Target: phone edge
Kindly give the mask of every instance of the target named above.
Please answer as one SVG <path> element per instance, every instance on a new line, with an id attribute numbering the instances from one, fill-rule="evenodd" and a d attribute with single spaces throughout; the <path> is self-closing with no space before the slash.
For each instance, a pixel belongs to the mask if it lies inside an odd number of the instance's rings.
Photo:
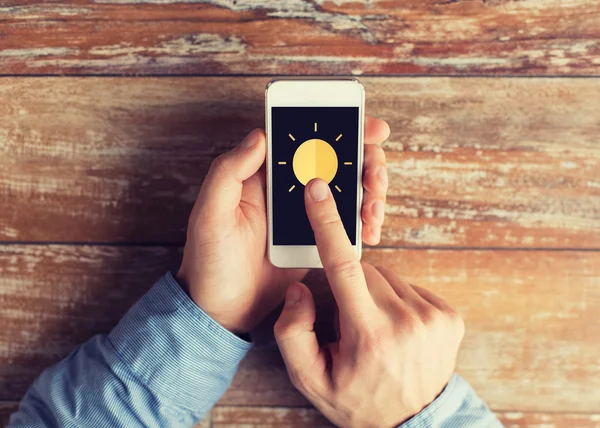
<path id="1" fill-rule="evenodd" d="M 267 147 L 266 156 L 267 222 L 267 256 L 270 263 L 274 266 L 280 268 L 322 268 L 322 264 L 301 266 L 297 265 L 291 266 L 285 266 L 277 264 L 272 255 L 272 200 L 271 183 L 272 167 L 271 156 L 271 145 L 269 128 L 270 122 L 270 111 L 268 101 L 268 92 L 270 87 L 275 83 L 282 81 L 315 80 L 318 81 L 337 80 L 352 81 L 359 85 L 361 93 L 361 100 L 359 106 L 359 146 L 358 153 L 359 155 L 357 173 L 357 199 L 356 242 L 355 246 L 358 260 L 362 260 L 362 204 L 364 191 L 363 186 L 362 174 L 364 159 L 364 135 L 365 113 L 365 89 L 363 84 L 357 77 L 325 76 L 305 76 L 299 77 L 289 76 L 273 77 L 267 83 L 265 87 L 265 131 Z"/>

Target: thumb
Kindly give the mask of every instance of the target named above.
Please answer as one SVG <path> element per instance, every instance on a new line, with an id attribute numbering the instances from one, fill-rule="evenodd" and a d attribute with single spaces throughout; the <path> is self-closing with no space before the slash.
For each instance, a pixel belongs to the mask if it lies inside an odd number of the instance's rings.
<path id="1" fill-rule="evenodd" d="M 201 189 L 199 199 L 203 201 L 204 208 L 213 215 L 218 216 L 230 214 L 239 204 L 242 196 L 243 182 L 256 173 L 260 168 L 265 160 L 266 146 L 265 134 L 261 129 L 255 129 L 248 134 L 239 146 L 217 157 L 212 163 Z"/>
<path id="2" fill-rule="evenodd" d="M 287 290 L 284 307 L 281 314 L 274 327 L 274 334 L 288 371 L 291 380 L 295 387 L 302 391 L 314 391 L 325 390 L 328 384 L 327 363 L 324 350 L 320 349 L 313 327 L 316 319 L 315 303 L 310 291 L 303 283 L 292 283 Z"/>

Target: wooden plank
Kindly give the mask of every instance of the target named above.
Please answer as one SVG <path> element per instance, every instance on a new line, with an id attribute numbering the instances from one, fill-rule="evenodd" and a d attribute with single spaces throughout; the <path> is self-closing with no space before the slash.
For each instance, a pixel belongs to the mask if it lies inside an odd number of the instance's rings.
<path id="1" fill-rule="evenodd" d="M 0 294 L 1 320 L 3 327 L 0 331 L 0 400 L 18 400 L 32 381 L 43 368 L 63 358 L 78 344 L 98 333 L 108 332 L 131 304 L 135 301 L 161 276 L 168 270 L 178 269 L 179 249 L 150 247 L 139 248 L 58 246 L 9 246 L 0 246 Z"/>
<path id="2" fill-rule="evenodd" d="M 307 427 L 316 428 L 333 426 L 316 409 L 308 408 L 264 407 L 235 406 L 216 406 L 212 412 L 212 428 L 242 427 L 248 428 L 261 427 Z M 600 428 L 600 414 L 552 413 L 495 412 L 505 427 L 510 428 L 559 428 L 563 427 L 592 428 Z M 5 426 L 8 422 L 9 417 L 18 407 L 18 402 L 0 402 L 0 425 Z M 200 423 L 194 428 L 211 428 L 211 418 L 207 417 Z"/>
<path id="3" fill-rule="evenodd" d="M 227 406 L 218 406 L 214 409 L 213 428 L 243 427 L 247 428 L 262 427 L 329 427 L 333 426 L 316 409 L 310 408 L 258 407 L 243 406 L 239 407 Z M 501 422 L 508 428 L 534 427 L 541 428 L 558 428 L 562 427 L 593 428 L 600 427 L 600 414 L 547 413 L 496 412 Z"/>
<path id="4" fill-rule="evenodd" d="M 390 188 L 383 242 L 384 246 L 600 248 L 600 86 L 595 79 L 467 79 L 445 78 L 365 78 L 369 112 L 389 120 L 394 133 L 385 145 L 389 163 Z M 250 128 L 263 125 L 263 94 L 266 78 L 94 78 L 36 79 L 4 78 L 0 82 L 0 123 L 0 241 L 183 242 L 188 214 L 212 157 L 237 143 Z"/>
<path id="5" fill-rule="evenodd" d="M 4 402 L 0 401 L 0 425 L 5 426 L 7 425 L 11 414 L 15 412 L 18 408 L 18 402 Z M 211 428 L 211 411 L 202 421 L 194 426 L 194 428 Z"/>
<path id="6" fill-rule="evenodd" d="M 532 413 L 510 412 L 497 412 L 497 415 L 506 428 L 518 428 L 522 427 L 539 428 L 559 428 L 563 427 L 568 428 L 572 427 L 583 428 L 596 428 L 600 427 L 600 414 L 596 413 L 592 414 L 562 413 Z"/>
<path id="7" fill-rule="evenodd" d="M 0 7 L 0 73 L 19 74 L 171 74 L 407 74 L 598 75 L 600 63 L 600 4 L 591 0 L 534 0 L 518 2 L 503 0 L 477 2 L 465 1 L 406 0 L 400 3 L 387 0 L 375 0 L 367 2 L 339 1 L 291 1 L 265 2 L 257 0 L 226 1 L 222 0 L 88 0 L 45 3 L 30 0 Z"/>
<path id="8" fill-rule="evenodd" d="M 467 325 L 467 333 L 459 360 L 459 370 L 492 408 L 519 411 L 591 412 L 596 409 L 600 388 L 599 342 L 600 324 L 597 315 L 600 310 L 600 252 L 531 251 L 367 250 L 364 258 L 376 264 L 386 264 L 412 281 L 428 287 L 443 296 L 463 314 Z M 6 245 L 0 247 L 0 303 L 4 328 L 0 332 L 0 400 L 17 400 L 43 368 L 63 357 L 77 344 L 96 333 L 108 331 L 129 305 L 166 269 L 175 266 L 178 250 L 153 247 L 125 247 Z M 277 348 L 268 335 L 271 328 L 267 322 L 256 339 L 259 343 L 243 362 L 231 388 L 220 403 L 227 405 L 280 406 L 304 406 L 308 403 L 295 391 L 289 382 Z M 323 320 L 328 321 L 331 311 L 325 313 L 328 292 L 321 282 L 310 281 L 318 297 Z"/>
<path id="9" fill-rule="evenodd" d="M 462 251 L 368 250 L 364 258 L 375 265 L 386 265 L 413 282 L 429 288 L 448 300 L 465 318 L 467 329 L 457 369 L 474 387 L 492 408 L 525 411 L 594 411 L 600 396 L 600 366 L 598 362 L 600 323 L 596 314 L 600 307 L 600 254 L 588 252 Z M 300 406 L 308 404 L 288 382 L 286 372 L 276 347 L 268 343 L 259 347 L 243 362 L 232 387 L 222 400 L 223 404 L 242 405 Z M 268 375 L 269 383 L 260 382 Z"/>
<path id="10" fill-rule="evenodd" d="M 202 421 L 195 425 L 194 426 L 193 428 L 212 428 L 212 421 L 211 417 L 212 415 L 212 411 L 208 413 Z"/>
<path id="11" fill-rule="evenodd" d="M 313 408 L 295 408 L 273 407 L 254 407 L 242 406 L 238 407 L 228 406 L 216 406 L 213 411 L 213 428 L 219 428 L 242 427 L 246 428 L 263 427 L 312 427 L 316 428 L 327 427 L 334 427 L 320 412 Z"/>

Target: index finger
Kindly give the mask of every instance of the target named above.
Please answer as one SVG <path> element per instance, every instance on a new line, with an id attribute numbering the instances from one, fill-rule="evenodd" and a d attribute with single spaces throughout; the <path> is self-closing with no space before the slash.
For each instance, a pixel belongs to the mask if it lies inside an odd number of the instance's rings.
<path id="1" fill-rule="evenodd" d="M 369 308 L 374 302 L 369 292 L 361 265 L 358 256 L 349 239 L 337 209 L 336 204 L 328 184 L 320 179 L 314 179 L 305 187 L 305 204 L 308 217 L 315 235 L 318 252 L 335 299 L 341 311 L 349 311 L 353 312 Z"/>

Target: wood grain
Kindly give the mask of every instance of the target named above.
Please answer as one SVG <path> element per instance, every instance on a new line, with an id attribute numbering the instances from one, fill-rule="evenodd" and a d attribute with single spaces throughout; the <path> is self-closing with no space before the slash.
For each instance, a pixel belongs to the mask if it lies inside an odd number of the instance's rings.
<path id="1" fill-rule="evenodd" d="M 385 147 L 388 158 L 390 188 L 383 242 L 384 246 L 555 248 L 600 248 L 600 86 L 596 79 L 468 79 L 446 78 L 369 78 L 365 80 L 368 112 L 389 120 L 393 132 Z M 266 78 L 86 78 L 42 79 L 3 78 L 0 84 L 0 135 L 0 241 L 137 242 L 182 243 L 189 211 L 210 162 L 216 155 L 238 143 L 251 128 L 263 126 L 263 94 Z"/>
<path id="2" fill-rule="evenodd" d="M 267 78 L 241 76 L 322 74 L 494 76 L 465 79 L 443 77 L 365 78 L 368 111 L 391 122 L 392 136 L 384 145 L 388 158 L 390 186 L 382 243 L 389 249 L 366 249 L 365 260 L 389 266 L 410 280 L 441 294 L 464 315 L 468 328 L 457 367 L 507 427 L 600 427 L 600 319 L 600 87 L 598 78 L 571 79 L 564 76 L 600 76 L 600 3 L 589 0 L 388 1 L 315 0 L 265 2 L 251 0 L 90 0 L 42 2 L 27 0 L 0 4 L 0 75 L 184 75 L 189 76 L 234 75 L 238 77 L 122 78 L 0 78 L 0 363 L 0 426 L 5 424 L 29 384 L 39 373 L 89 337 L 109 331 L 126 310 L 164 271 L 178 267 L 188 214 L 212 158 L 235 145 L 251 128 L 263 126 L 263 92 Z M 255 334 L 257 345 L 244 361 L 225 398 L 197 428 L 301 426 L 331 426 L 291 385 L 270 332 L 275 313 Z M 318 300 L 319 332 L 330 325 L 331 297 L 324 282 L 309 280 Z M 539 76 L 525 79 L 498 76 Z M 51 242 L 92 245 L 57 245 Z"/>
<path id="3" fill-rule="evenodd" d="M 377 0 L 362 2 L 338 0 L 264 2 L 257 0 L 95 0 L 40 2 L 29 0 L 0 7 L 0 74 L 268 74 L 385 74 L 598 75 L 600 64 L 600 4 L 591 0 L 467 1 L 407 0 L 400 2 Z"/>
<path id="4" fill-rule="evenodd" d="M 427 287 L 442 296 L 462 314 L 466 322 L 467 330 L 459 360 L 458 371 L 469 381 L 492 408 L 525 411 L 560 411 L 583 412 L 595 410 L 599 399 L 600 365 L 598 365 L 600 324 L 596 314 L 600 307 L 600 254 L 587 252 L 461 251 L 370 250 L 365 255 L 366 260 L 376 265 L 388 266 L 412 282 Z M 308 404 L 290 385 L 278 351 L 274 345 L 265 344 L 259 347 L 243 362 L 232 387 L 222 400 L 223 404 L 246 405 L 298 406 Z M 269 383 L 259 382 L 268 375 Z"/>
<path id="5" fill-rule="evenodd" d="M 600 396 L 600 368 L 598 364 L 600 325 L 597 314 L 600 310 L 600 254 L 591 252 L 519 251 L 390 250 L 367 250 L 365 258 L 374 263 L 388 265 L 414 282 L 428 287 L 443 296 L 463 314 L 467 324 L 467 333 L 457 367 L 492 408 L 523 411 L 589 412 L 595 410 Z M 77 344 L 96 333 L 107 331 L 135 299 L 142 294 L 163 271 L 176 265 L 179 254 L 177 248 L 72 246 L 52 245 L 0 245 L 0 302 L 4 327 L 0 332 L 0 400 L 18 400 L 34 377 L 45 367 L 63 357 Z M 227 405 L 264 406 L 306 406 L 306 402 L 289 383 L 277 347 L 265 336 L 243 362 L 231 388 L 220 403 Z M 321 287 L 315 289 L 320 301 L 324 301 L 327 292 Z M 323 321 L 332 315 L 321 313 Z M 271 331 L 267 324 L 262 330 Z"/>
<path id="6" fill-rule="evenodd" d="M 218 406 L 213 410 L 213 428 L 225 428 L 242 426 L 246 428 L 263 427 L 333 427 L 315 408 L 285 408 L 279 407 L 273 408 L 240 406 L 242 407 Z M 544 413 L 496 412 L 499 419 L 507 428 L 519 428 L 523 427 L 536 428 L 569 428 L 573 427 L 582 428 L 595 428 L 600 427 L 600 414 Z"/>
<path id="7" fill-rule="evenodd" d="M 497 415 L 506 428 L 518 428 L 522 427 L 539 428 L 559 428 L 563 427 L 568 428 L 572 427 L 583 428 L 596 428 L 600 427 L 600 414 L 596 413 L 590 414 L 564 413 L 533 413 L 511 412 L 497 412 Z"/>
<path id="8" fill-rule="evenodd" d="M 6 426 L 8 423 L 11 414 L 17 411 L 18 407 L 18 402 L 0 401 L 0 426 Z M 212 428 L 211 419 L 212 410 L 202 421 L 194 426 L 194 428 Z"/>
<path id="9" fill-rule="evenodd" d="M 154 247 L 140 248 L 56 246 L 9 246 L 0 246 L 0 301 L 2 325 L 0 332 L 0 400 L 19 399 L 31 382 L 43 368 L 63 358 L 73 349 L 74 345 L 83 342 L 95 334 L 108 332 L 131 304 L 135 301 L 163 274 L 178 267 L 179 253 L 178 248 L 160 248 Z"/>
<path id="10" fill-rule="evenodd" d="M 212 412 L 212 420 L 210 415 L 194 428 L 218 428 L 241 427 L 248 428 L 263 427 L 307 427 L 316 428 L 333 426 L 315 409 L 310 408 L 258 407 L 240 406 L 216 406 Z M 594 413 L 583 414 L 571 413 L 537 413 L 507 412 L 497 411 L 496 414 L 506 428 L 569 428 L 573 427 L 582 428 L 600 428 L 600 414 Z M 18 407 L 18 402 L 0 402 L 0 425 L 5 426 L 8 422 L 9 417 Z"/>
<path id="11" fill-rule="evenodd" d="M 315 409 L 311 408 L 254 407 L 242 406 L 237 407 L 227 406 L 216 406 L 213 411 L 213 428 L 219 428 L 242 427 L 246 428 L 263 427 L 312 427 L 316 428 L 335 427 L 330 422 Z"/>

